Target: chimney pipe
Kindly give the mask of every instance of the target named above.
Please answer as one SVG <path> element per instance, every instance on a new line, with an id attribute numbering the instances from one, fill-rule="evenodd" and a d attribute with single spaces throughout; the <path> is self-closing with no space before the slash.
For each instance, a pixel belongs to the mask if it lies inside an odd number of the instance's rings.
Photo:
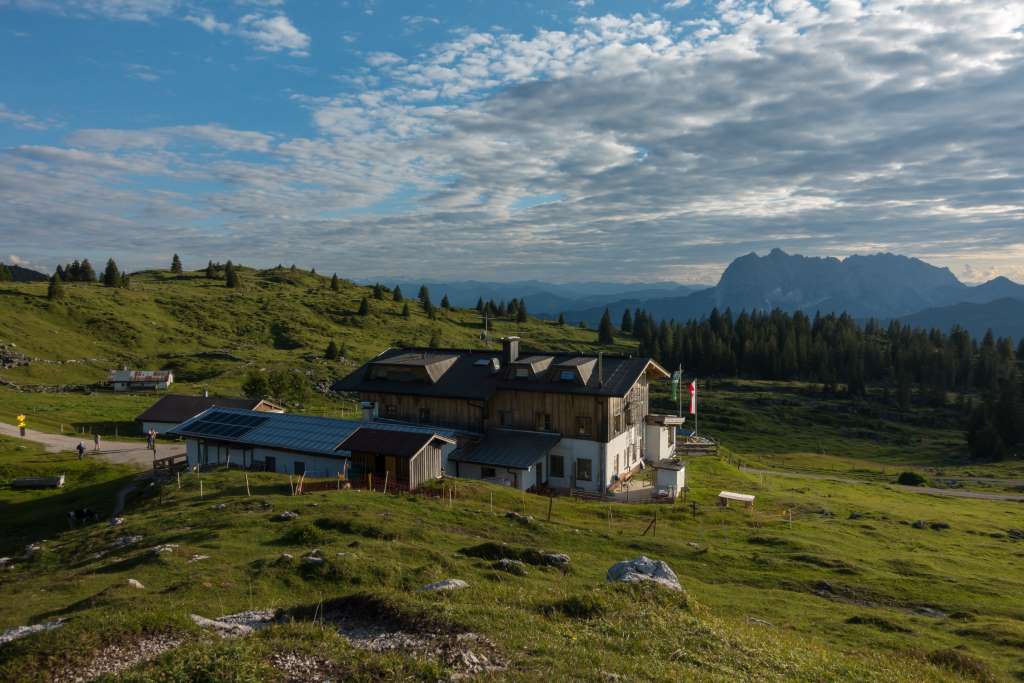
<path id="1" fill-rule="evenodd" d="M 519 356 L 519 346 L 520 338 L 517 336 L 502 337 L 502 359 L 503 365 L 507 366 L 516 361 Z"/>
<path id="2" fill-rule="evenodd" d="M 603 388 L 603 351 L 599 351 L 597 365 L 598 363 L 598 386 Z"/>

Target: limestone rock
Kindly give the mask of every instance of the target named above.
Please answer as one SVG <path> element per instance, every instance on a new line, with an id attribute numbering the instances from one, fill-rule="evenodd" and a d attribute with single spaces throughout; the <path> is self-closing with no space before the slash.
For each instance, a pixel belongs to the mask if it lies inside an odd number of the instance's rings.
<path id="1" fill-rule="evenodd" d="M 425 585 L 420 590 L 424 592 L 448 592 L 467 588 L 469 584 L 465 581 L 460 579 L 447 579 Z"/>
<path id="2" fill-rule="evenodd" d="M 650 559 L 643 555 L 638 558 L 617 563 L 608 570 L 607 581 L 612 582 L 637 583 L 646 581 L 653 582 L 672 590 L 683 591 L 676 574 L 664 561 Z"/>

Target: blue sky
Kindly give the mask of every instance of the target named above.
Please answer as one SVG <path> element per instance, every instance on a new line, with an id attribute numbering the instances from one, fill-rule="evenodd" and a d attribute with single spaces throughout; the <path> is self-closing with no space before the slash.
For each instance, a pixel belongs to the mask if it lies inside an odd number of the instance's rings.
<path id="1" fill-rule="evenodd" d="M 73 258 L 114 256 L 126 268 L 162 265 L 177 251 L 193 267 L 229 258 L 256 266 L 292 262 L 353 277 L 384 275 L 493 279 L 713 281 L 733 256 L 777 247 L 820 256 L 895 250 L 948 266 L 969 282 L 1002 274 L 1024 281 L 1024 185 L 1019 157 L 1024 141 L 1017 112 L 1024 110 L 1024 8 L 1005 2 L 888 1 L 665 2 L 403 2 L 387 0 L 0 0 L 0 235 L 0 258 L 46 269 Z"/>

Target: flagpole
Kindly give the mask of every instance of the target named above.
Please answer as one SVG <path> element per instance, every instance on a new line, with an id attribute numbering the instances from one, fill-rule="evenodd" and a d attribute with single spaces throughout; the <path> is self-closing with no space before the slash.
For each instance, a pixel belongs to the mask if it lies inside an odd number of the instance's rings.
<path id="1" fill-rule="evenodd" d="M 678 378 L 675 383 L 676 385 L 676 390 L 678 401 L 678 409 L 679 417 L 683 418 L 682 407 L 681 383 L 682 377 L 682 367 L 680 362 L 678 372 Z"/>

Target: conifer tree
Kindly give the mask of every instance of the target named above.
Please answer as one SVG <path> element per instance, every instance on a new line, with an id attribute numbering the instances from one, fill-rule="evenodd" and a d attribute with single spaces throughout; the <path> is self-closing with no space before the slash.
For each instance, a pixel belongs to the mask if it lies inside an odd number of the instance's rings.
<path id="1" fill-rule="evenodd" d="M 231 260 L 228 260 L 225 265 L 224 269 L 225 273 L 225 286 L 229 288 L 238 288 L 240 285 L 239 277 Z"/>
<path id="2" fill-rule="evenodd" d="M 331 291 L 339 291 L 339 280 L 336 273 L 332 275 L 330 286 Z"/>
<path id="3" fill-rule="evenodd" d="M 393 291 L 393 301 L 397 302 L 401 302 L 404 300 L 402 292 L 400 286 L 396 285 Z"/>
<path id="4" fill-rule="evenodd" d="M 59 279 L 55 273 L 49 280 L 47 295 L 48 300 L 58 300 L 63 298 L 65 293 L 64 287 L 60 278 Z"/>
<path id="5" fill-rule="evenodd" d="M 451 309 L 451 305 L 448 297 L 446 293 L 442 297 L 441 305 L 442 309 L 449 310 Z"/>
<path id="6" fill-rule="evenodd" d="M 599 323 L 598 332 L 598 343 L 605 346 L 614 344 L 614 330 L 612 326 L 610 312 L 608 308 L 606 308 Z"/>
<path id="7" fill-rule="evenodd" d="M 633 319 L 630 311 L 627 307 L 623 313 L 620 328 L 624 334 L 632 334 L 633 328 Z"/>
<path id="8" fill-rule="evenodd" d="M 401 316 L 407 319 L 411 317 L 411 312 L 409 306 L 406 301 L 403 306 Z"/>
<path id="9" fill-rule="evenodd" d="M 97 281 L 97 276 L 91 264 L 88 259 L 82 261 L 80 267 L 78 279 L 83 282 L 88 282 L 92 283 Z"/>
<path id="10" fill-rule="evenodd" d="M 358 312 L 360 316 L 367 316 L 370 311 L 368 298 L 363 297 L 360 304 L 359 310 Z"/>
<path id="11" fill-rule="evenodd" d="M 0 262 L 0 282 L 9 282 L 13 280 L 13 276 L 10 269 L 4 264 Z"/>
<path id="12" fill-rule="evenodd" d="M 216 270 L 211 259 L 206 267 L 205 274 L 206 279 L 216 279 Z"/>
<path id="13" fill-rule="evenodd" d="M 560 326 L 564 326 L 566 323 L 566 321 L 564 313 L 559 313 L 557 324 Z"/>
<path id="14" fill-rule="evenodd" d="M 519 323 L 523 323 L 527 322 L 528 318 L 528 313 L 525 301 L 520 301 L 518 304 L 516 314 L 516 321 Z"/>
<path id="15" fill-rule="evenodd" d="M 339 355 L 339 350 L 337 345 L 335 341 L 331 340 L 328 344 L 325 351 L 324 357 L 328 360 L 334 360 L 338 359 Z"/>
<path id="16" fill-rule="evenodd" d="M 177 253 L 175 253 L 172 258 L 171 268 L 170 269 L 173 274 L 179 275 L 183 273 L 183 268 L 182 263 Z"/>
<path id="17" fill-rule="evenodd" d="M 476 305 L 476 309 L 479 313 L 483 314 L 484 312 L 484 302 L 482 298 L 483 297 L 479 297 Z"/>
<path id="18" fill-rule="evenodd" d="M 105 287 L 116 287 L 121 285 L 121 276 L 117 266 L 114 260 L 111 257 L 107 262 L 102 281 Z"/>
<path id="19" fill-rule="evenodd" d="M 130 288 L 130 278 L 128 272 L 122 272 L 120 275 L 120 280 L 119 287 L 126 289 Z"/>
<path id="20" fill-rule="evenodd" d="M 376 283 L 373 288 L 373 298 L 377 300 L 384 300 L 384 288 L 382 284 Z"/>

